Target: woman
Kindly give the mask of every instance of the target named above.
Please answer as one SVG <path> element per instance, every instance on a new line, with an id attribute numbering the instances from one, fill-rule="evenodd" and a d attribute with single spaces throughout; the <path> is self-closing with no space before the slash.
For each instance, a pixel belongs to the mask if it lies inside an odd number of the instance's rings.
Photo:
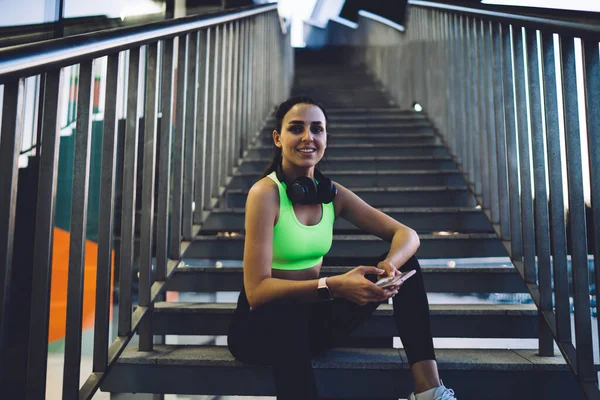
<path id="1" fill-rule="evenodd" d="M 379 304 L 393 298 L 394 318 L 410 364 L 416 392 L 410 395 L 409 400 L 454 400 L 453 391 L 444 387 L 439 379 L 429 323 L 429 308 L 419 265 L 414 255 L 420 244 L 416 232 L 367 204 L 347 188 L 322 176 L 314 167 L 323 157 L 327 144 L 327 116 L 324 108 L 308 97 L 294 97 L 281 104 L 275 114 L 277 126 L 272 135 L 276 147 L 274 159 L 262 178 L 249 191 L 246 206 L 244 265 L 244 285 L 229 329 L 228 346 L 233 355 L 245 364 L 271 365 L 278 399 L 317 399 L 318 395 L 311 363 L 311 357 L 334 347 L 339 339 L 348 335 L 374 312 Z M 380 259 L 376 266 L 360 266 L 342 275 L 318 279 L 323 257 L 331 247 L 334 220 L 338 217 L 345 218 L 358 227 L 391 243 L 390 251 Z M 398 276 L 402 272 L 415 270 L 416 274 L 405 282 L 383 289 L 374 283 L 378 278 Z"/>

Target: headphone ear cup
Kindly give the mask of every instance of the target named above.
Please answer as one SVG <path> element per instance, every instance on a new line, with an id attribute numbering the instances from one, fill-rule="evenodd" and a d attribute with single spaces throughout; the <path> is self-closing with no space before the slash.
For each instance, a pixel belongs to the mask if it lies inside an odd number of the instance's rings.
<path id="1" fill-rule="evenodd" d="M 337 193 L 337 188 L 329 178 L 323 177 L 319 182 L 317 186 L 319 200 L 323 203 L 330 203 L 335 197 Z"/>
<path id="2" fill-rule="evenodd" d="M 313 204 L 318 201 L 318 191 L 314 181 L 308 177 L 301 176 L 289 185 L 287 191 L 288 198 L 294 203 L 307 204 Z"/>

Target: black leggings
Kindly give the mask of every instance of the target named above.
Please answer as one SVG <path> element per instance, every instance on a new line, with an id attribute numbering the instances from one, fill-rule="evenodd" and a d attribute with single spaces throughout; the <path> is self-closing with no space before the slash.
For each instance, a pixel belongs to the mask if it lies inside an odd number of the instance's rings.
<path id="1" fill-rule="evenodd" d="M 281 400 L 302 399 L 318 399 L 317 389 L 312 367 L 312 357 L 335 347 L 338 341 L 346 337 L 365 321 L 376 309 L 380 303 L 371 303 L 361 306 L 344 299 L 338 298 L 332 301 L 306 304 L 285 298 L 270 302 L 255 310 L 250 310 L 245 291 L 241 291 L 228 334 L 228 347 L 236 359 L 247 364 L 272 366 L 277 398 Z M 417 259 L 413 256 L 400 268 L 403 272 L 415 269 L 417 273 L 405 282 L 393 298 L 394 319 L 410 365 L 423 360 L 435 360 L 430 324 L 428 300 L 424 289 L 423 276 Z M 367 276 L 370 280 L 376 280 L 376 275 Z"/>

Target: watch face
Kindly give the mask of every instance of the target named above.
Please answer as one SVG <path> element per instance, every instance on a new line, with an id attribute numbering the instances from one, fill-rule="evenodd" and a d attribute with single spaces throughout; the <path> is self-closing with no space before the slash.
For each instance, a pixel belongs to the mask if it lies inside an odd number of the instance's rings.
<path id="1" fill-rule="evenodd" d="M 329 300 L 331 299 L 331 295 L 329 289 L 326 287 L 321 287 L 319 288 L 318 289 L 318 297 L 322 300 Z"/>

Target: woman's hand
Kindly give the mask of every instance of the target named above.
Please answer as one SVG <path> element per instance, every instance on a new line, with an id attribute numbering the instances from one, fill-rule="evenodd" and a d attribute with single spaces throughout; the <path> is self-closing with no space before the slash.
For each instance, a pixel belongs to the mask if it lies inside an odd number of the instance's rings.
<path id="1" fill-rule="evenodd" d="M 394 277 L 401 273 L 400 272 L 397 268 L 388 261 L 385 260 L 378 263 L 377 268 L 384 270 L 387 277 Z"/>
<path id="2" fill-rule="evenodd" d="M 370 266 L 360 266 L 344 274 L 330 277 L 326 280 L 333 297 L 341 297 L 360 305 L 364 305 L 370 302 L 382 302 L 387 300 L 397 294 L 397 288 L 396 286 L 385 289 L 379 287 L 364 276 L 367 274 L 384 275 L 386 270 Z"/>

